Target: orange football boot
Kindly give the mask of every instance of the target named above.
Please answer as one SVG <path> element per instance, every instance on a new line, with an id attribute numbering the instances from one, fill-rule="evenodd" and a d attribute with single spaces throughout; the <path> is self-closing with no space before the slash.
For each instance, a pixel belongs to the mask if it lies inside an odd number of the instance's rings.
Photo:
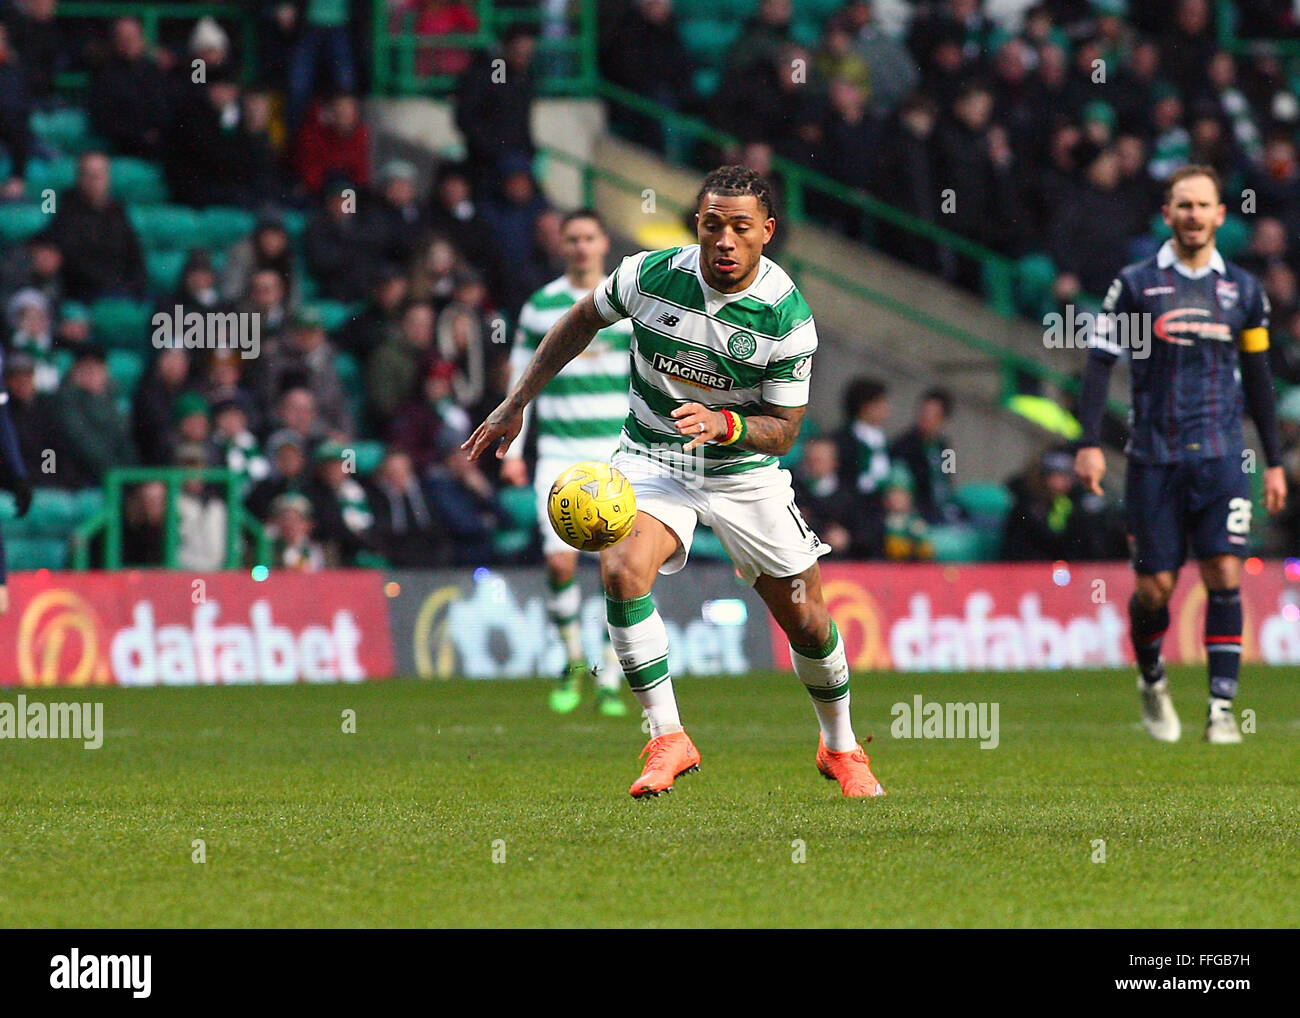
<path id="1" fill-rule="evenodd" d="M 869 758 L 860 744 L 852 751 L 840 752 L 829 752 L 819 734 L 819 746 L 816 760 L 818 769 L 826 779 L 838 781 L 845 797 L 870 797 L 883 796 L 887 794 L 870 769 Z"/>
<path id="2" fill-rule="evenodd" d="M 641 757 L 649 756 L 642 774 L 630 787 L 629 792 L 636 799 L 672 791 L 674 779 L 684 774 L 698 771 L 701 760 L 700 754 L 685 731 L 660 736 L 649 741 L 641 753 Z"/>

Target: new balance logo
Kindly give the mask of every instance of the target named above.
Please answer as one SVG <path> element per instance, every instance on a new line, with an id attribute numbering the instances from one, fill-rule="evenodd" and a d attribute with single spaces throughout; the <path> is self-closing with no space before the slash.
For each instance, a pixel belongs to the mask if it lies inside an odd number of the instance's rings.
<path id="1" fill-rule="evenodd" d="M 659 323 L 671 328 L 676 326 L 680 322 L 680 317 L 664 311 L 656 320 Z"/>

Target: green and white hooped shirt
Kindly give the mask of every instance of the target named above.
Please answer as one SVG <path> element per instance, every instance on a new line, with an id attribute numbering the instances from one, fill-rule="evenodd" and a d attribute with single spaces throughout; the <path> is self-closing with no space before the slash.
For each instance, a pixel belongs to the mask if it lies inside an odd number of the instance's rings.
<path id="1" fill-rule="evenodd" d="M 538 459 L 607 461 L 616 450 L 628 409 L 630 322 L 622 321 L 600 330 L 587 348 L 564 367 L 539 394 L 527 410 L 517 449 L 522 449 L 527 427 L 537 426 Z M 518 381 L 545 334 L 587 291 L 574 287 L 564 275 L 535 292 L 522 307 L 511 359 L 512 386 Z"/>
<path id="2" fill-rule="evenodd" d="M 693 470 L 692 458 L 699 455 L 704 478 L 725 477 L 778 466 L 776 457 L 710 442 L 689 455 L 674 451 L 690 439 L 678 433 L 670 411 L 692 400 L 713 409 L 730 408 L 745 416 L 763 413 L 762 403 L 786 407 L 806 406 L 817 337 L 811 311 L 790 277 L 772 261 L 763 256 L 755 280 L 745 291 L 727 295 L 711 288 L 700 274 L 698 244 L 629 256 L 594 291 L 595 308 L 608 321 L 632 319 L 630 402 L 620 445 L 622 451 L 642 454 L 684 470 Z"/>

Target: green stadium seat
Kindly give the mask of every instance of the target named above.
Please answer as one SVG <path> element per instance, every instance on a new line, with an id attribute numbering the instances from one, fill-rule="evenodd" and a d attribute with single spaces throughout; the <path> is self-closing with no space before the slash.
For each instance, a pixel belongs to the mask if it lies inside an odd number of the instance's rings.
<path id="1" fill-rule="evenodd" d="M 170 292 L 176 289 L 187 254 L 182 250 L 156 250 L 148 252 L 145 256 L 146 269 L 149 286 L 156 291 Z"/>
<path id="2" fill-rule="evenodd" d="M 39 202 L 43 201 L 43 192 L 48 189 L 60 193 L 72 186 L 76 177 L 76 159 L 69 157 L 62 157 L 52 160 L 30 159 L 26 171 L 27 193 L 28 201 Z"/>
<path id="3" fill-rule="evenodd" d="M 49 225 L 51 217 L 45 214 L 38 204 L 0 205 L 0 240 L 12 244 L 20 244 Z"/>
<path id="4" fill-rule="evenodd" d="M 790 34 L 795 41 L 812 50 L 816 49 L 820 41 L 822 33 L 822 25 L 820 20 L 810 20 L 804 16 L 793 21 L 791 25 Z M 799 12 L 802 16 L 805 12 L 801 8 Z"/>
<path id="5" fill-rule="evenodd" d="M 317 299 L 303 305 L 303 310 L 315 312 L 320 318 L 327 332 L 334 332 L 353 316 L 356 312 L 356 308 L 350 304 L 337 301 Z"/>
<path id="6" fill-rule="evenodd" d="M 976 562 L 997 560 L 1000 551 L 1001 535 L 998 529 L 990 526 L 976 527 L 964 524 L 950 524 L 931 528 L 930 536 L 934 560 L 941 562 Z"/>
<path id="7" fill-rule="evenodd" d="M 530 486 L 520 487 L 509 486 L 502 489 L 498 495 L 498 507 L 502 510 L 503 524 L 494 535 L 494 547 L 499 556 L 506 557 L 520 554 L 528 548 L 533 539 L 537 522 L 535 494 Z"/>
<path id="8" fill-rule="evenodd" d="M 304 261 L 300 259 L 295 259 L 294 270 L 294 277 L 299 293 L 300 301 L 313 301 L 319 293 L 319 284 L 307 268 Z"/>
<path id="9" fill-rule="evenodd" d="M 204 244 L 211 249 L 225 248 L 250 235 L 254 229 L 256 218 L 252 213 L 240 208 L 213 206 L 199 213 L 199 219 L 206 234 Z"/>
<path id="10" fill-rule="evenodd" d="M 28 537 L 15 537 L 7 543 L 6 553 L 10 570 L 64 569 L 68 562 L 68 542 L 62 538 Z"/>
<path id="11" fill-rule="evenodd" d="M 85 522 L 103 509 L 105 501 L 104 492 L 99 488 L 88 488 L 73 493 L 77 523 Z"/>
<path id="12" fill-rule="evenodd" d="M 1050 257 L 1044 254 L 1027 255 L 1019 260 L 1016 266 L 1016 301 L 1020 310 L 1035 320 L 1041 320 L 1043 315 L 1054 309 L 1052 290 L 1057 274 L 1056 266 Z"/>
<path id="13" fill-rule="evenodd" d="M 822 25 L 845 5 L 843 0 L 799 0 L 798 7 L 799 12 L 804 18 Z"/>
<path id="14" fill-rule="evenodd" d="M 737 19 L 742 22 L 755 14 L 759 0 L 690 0 L 678 4 L 682 20 L 691 20 L 724 17 Z"/>
<path id="15" fill-rule="evenodd" d="M 682 23 L 680 33 L 683 44 L 689 53 L 702 64 L 709 66 L 721 66 L 724 61 L 727 49 L 739 35 L 742 27 L 739 21 L 714 20 L 701 18 Z"/>
<path id="16" fill-rule="evenodd" d="M 695 73 L 693 78 L 694 86 L 698 95 L 705 98 L 712 96 L 717 90 L 721 81 L 721 70 L 716 68 L 700 68 Z"/>
<path id="17" fill-rule="evenodd" d="M 696 559 L 715 561 L 729 561 L 729 557 L 721 542 L 710 528 L 698 526 L 692 541 L 691 556 Z"/>
<path id="18" fill-rule="evenodd" d="M 12 500 L 4 503 L 4 513 L 8 518 L 4 525 L 6 536 L 34 538 L 45 537 L 62 537 L 70 533 L 76 523 L 75 504 L 70 493 L 60 489 L 40 487 L 34 491 L 32 504 L 27 515 L 21 519 L 13 518 Z"/>
<path id="19" fill-rule="evenodd" d="M 149 343 L 150 330 L 149 325 L 151 308 L 149 304 L 124 298 L 105 298 L 91 306 L 92 331 L 99 342 L 109 347 L 123 348 L 137 351 L 145 349 Z"/>
<path id="20" fill-rule="evenodd" d="M 126 204 L 153 204 L 166 202 L 168 195 L 161 168 L 155 164 L 139 158 L 122 156 L 113 158 L 111 162 L 112 191 L 116 198 Z"/>
<path id="21" fill-rule="evenodd" d="M 204 244 L 205 238 L 203 223 L 194 211 L 183 206 L 134 204 L 128 208 L 128 214 L 146 251 L 171 250 L 184 251 Z"/>
<path id="22" fill-rule="evenodd" d="M 133 394 L 145 369 L 145 359 L 143 355 L 130 350 L 118 350 L 109 350 L 107 357 L 107 366 L 110 378 L 119 394 L 129 399 Z"/>
<path id="23" fill-rule="evenodd" d="M 90 130 L 88 117 L 84 110 L 73 106 L 46 111 L 35 111 L 31 114 L 29 123 L 32 133 L 42 142 L 60 151 L 74 153 L 84 151 L 89 147 L 93 139 Z"/>
<path id="24" fill-rule="evenodd" d="M 1231 215 L 1226 216 L 1224 224 L 1219 229 L 1216 234 L 1216 247 L 1225 259 L 1232 259 L 1239 255 L 1247 246 L 1250 240 L 1251 230 L 1249 225 L 1241 216 Z"/>
<path id="25" fill-rule="evenodd" d="M 383 458 L 386 448 L 384 442 L 373 440 L 355 442 L 353 446 L 356 456 L 355 464 L 357 473 L 362 476 L 369 476 L 375 472 Z"/>
<path id="26" fill-rule="evenodd" d="M 968 483 L 960 486 L 954 491 L 954 499 L 970 516 L 980 518 L 1002 519 L 1011 507 L 1012 501 L 1012 494 L 1005 486 L 983 483 Z"/>
<path id="27" fill-rule="evenodd" d="M 361 420 L 364 413 L 365 388 L 360 365 L 355 357 L 348 353 L 340 352 L 335 355 L 334 366 L 354 420 Z M 362 473 L 368 472 L 357 466 Z"/>
<path id="28" fill-rule="evenodd" d="M 307 216 L 304 212 L 297 210 L 286 210 L 280 213 L 280 218 L 283 223 L 288 234 L 295 243 L 299 241 L 306 227 L 307 221 Z"/>

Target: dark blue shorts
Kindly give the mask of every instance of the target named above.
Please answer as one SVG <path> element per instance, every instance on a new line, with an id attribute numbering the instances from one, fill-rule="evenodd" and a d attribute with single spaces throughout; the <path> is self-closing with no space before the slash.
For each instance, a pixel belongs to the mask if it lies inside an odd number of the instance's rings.
<path id="1" fill-rule="evenodd" d="M 1126 486 L 1126 512 L 1135 570 L 1143 575 L 1178 570 L 1186 559 L 1189 541 L 1193 558 L 1200 560 L 1228 554 L 1242 556 L 1246 553 L 1252 510 L 1249 479 L 1239 455 L 1170 464 L 1146 464 L 1130 461 Z"/>

